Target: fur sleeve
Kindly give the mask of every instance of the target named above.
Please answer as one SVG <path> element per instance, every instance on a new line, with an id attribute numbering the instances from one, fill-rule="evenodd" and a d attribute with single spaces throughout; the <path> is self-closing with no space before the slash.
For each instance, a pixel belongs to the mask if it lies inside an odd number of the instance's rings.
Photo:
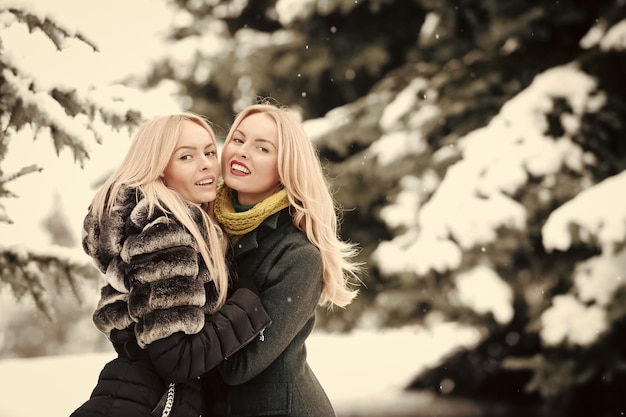
<path id="1" fill-rule="evenodd" d="M 125 241 L 121 251 L 120 256 L 126 265 L 126 279 L 129 284 L 128 310 L 131 317 L 136 324 L 135 329 L 138 344 L 143 347 L 152 342 L 178 332 L 193 334 L 201 330 L 204 324 L 204 307 L 207 301 L 204 283 L 207 273 L 204 263 L 198 253 L 195 241 L 189 232 L 176 220 L 162 213 L 147 219 L 145 208 L 140 202 L 131 215 L 131 222 L 142 229 L 138 234 L 129 236 Z"/>
<path id="2" fill-rule="evenodd" d="M 82 235 L 82 244 L 84 252 L 92 258 L 95 264 L 102 273 L 106 273 L 110 263 L 119 255 L 124 241 L 127 235 L 127 222 L 131 213 L 135 207 L 137 199 L 139 198 L 135 189 L 126 187 L 121 190 L 111 211 L 106 213 L 100 220 L 92 213 L 90 208 L 83 222 Z"/>
<path id="3" fill-rule="evenodd" d="M 134 323 L 128 312 L 127 302 L 129 290 L 125 282 L 126 267 L 120 256 L 120 252 L 127 234 L 127 225 L 129 217 L 139 197 L 135 189 L 126 187 L 121 190 L 111 211 L 104 214 L 100 220 L 93 214 L 90 208 L 83 221 L 82 238 L 82 246 L 85 253 L 91 257 L 95 265 L 104 275 L 105 283 L 100 292 L 100 298 L 92 317 L 95 326 L 108 337 L 112 329 L 123 329 Z"/>

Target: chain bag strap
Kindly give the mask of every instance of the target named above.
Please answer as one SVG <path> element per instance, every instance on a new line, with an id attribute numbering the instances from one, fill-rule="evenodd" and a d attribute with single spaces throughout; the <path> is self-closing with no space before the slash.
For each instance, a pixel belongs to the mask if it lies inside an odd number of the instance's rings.
<path id="1" fill-rule="evenodd" d="M 157 405 L 151 413 L 152 417 L 169 417 L 173 406 L 175 394 L 175 383 L 170 383 L 166 392 L 165 392 Z"/>
<path id="2" fill-rule="evenodd" d="M 174 383 L 170 383 L 168 389 L 166 402 L 161 417 L 169 417 L 169 415 L 171 411 L 173 405 L 175 393 L 175 385 Z"/>

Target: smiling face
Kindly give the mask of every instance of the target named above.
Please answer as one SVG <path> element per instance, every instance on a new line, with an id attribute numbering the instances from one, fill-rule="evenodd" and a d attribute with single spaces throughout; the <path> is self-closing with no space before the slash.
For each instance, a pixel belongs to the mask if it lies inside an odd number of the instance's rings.
<path id="1" fill-rule="evenodd" d="M 200 125 L 186 119 L 182 124 L 176 146 L 163 173 L 163 181 L 165 185 L 181 194 L 187 201 L 197 204 L 201 204 L 215 200 L 217 180 L 219 175 L 219 168 L 216 145 L 210 133 Z"/>
<path id="2" fill-rule="evenodd" d="M 278 131 L 275 121 L 265 113 L 253 113 L 244 118 L 234 131 L 229 134 L 229 139 L 224 146 L 222 154 L 223 179 L 228 187 L 237 191 L 238 200 L 240 204 L 255 204 L 270 196 L 279 190 L 280 180 L 278 169 Z"/>

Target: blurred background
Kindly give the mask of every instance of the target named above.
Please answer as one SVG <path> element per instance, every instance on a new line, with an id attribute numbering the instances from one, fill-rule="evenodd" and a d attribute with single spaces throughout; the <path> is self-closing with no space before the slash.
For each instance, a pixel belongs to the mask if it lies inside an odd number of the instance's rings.
<path id="1" fill-rule="evenodd" d="M 101 278 L 80 247 L 80 225 L 94 190 L 122 157 L 135 126 L 150 115 L 189 110 L 208 116 L 222 141 L 237 111 L 263 97 L 297 110 L 319 151 L 336 200 L 342 207 L 341 237 L 359 244 L 366 268 L 358 299 L 344 310 L 320 310 L 313 349 L 331 334 L 359 363 L 345 364 L 349 369 L 380 364 L 380 374 L 369 373 L 372 382 L 396 365 L 385 368 L 385 361 L 400 362 L 404 373 L 396 378 L 399 392 L 429 395 L 430 401 L 394 401 L 396 408 L 343 411 L 339 415 L 470 416 L 568 416 L 602 417 L 626 415 L 626 353 L 626 198 L 626 2 L 622 0 L 266 0 L 140 0 L 130 2 L 0 0 L 0 361 L 110 351 L 108 341 L 94 329 L 90 319 Z M 453 328 L 445 348 L 430 339 L 411 339 L 399 358 L 393 346 L 408 341 L 392 335 Z M 374 344 L 369 336 L 357 344 L 349 339 L 375 334 L 392 344 Z"/>

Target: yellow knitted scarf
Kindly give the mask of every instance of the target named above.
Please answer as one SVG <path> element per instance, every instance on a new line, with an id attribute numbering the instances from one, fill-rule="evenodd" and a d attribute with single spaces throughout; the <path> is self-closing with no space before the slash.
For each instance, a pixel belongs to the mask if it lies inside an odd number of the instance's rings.
<path id="1" fill-rule="evenodd" d="M 232 204 L 230 191 L 222 183 L 217 190 L 217 194 L 214 206 L 214 213 L 216 218 L 233 243 L 237 242 L 242 236 L 253 230 L 261 224 L 266 218 L 288 206 L 289 202 L 286 190 L 281 190 L 255 205 L 250 209 L 244 212 L 236 212 Z"/>

